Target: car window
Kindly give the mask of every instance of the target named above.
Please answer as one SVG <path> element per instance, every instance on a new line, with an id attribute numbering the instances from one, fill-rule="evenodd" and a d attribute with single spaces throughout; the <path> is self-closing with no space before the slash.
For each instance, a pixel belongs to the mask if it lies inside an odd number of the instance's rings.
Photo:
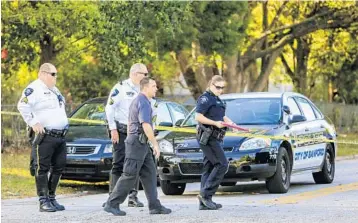
<path id="1" fill-rule="evenodd" d="M 184 120 L 186 116 L 187 116 L 189 112 L 181 105 L 176 103 L 170 102 L 172 103 L 168 103 L 168 105 L 172 113 L 174 121 L 173 119 L 173 123 L 175 124 L 178 120 Z"/>
<path id="2" fill-rule="evenodd" d="M 289 107 L 292 115 L 302 115 L 300 110 L 297 104 L 294 99 L 290 97 L 289 99 L 288 97 L 287 104 Z"/>
<path id="3" fill-rule="evenodd" d="M 303 112 L 305 117 L 306 117 L 307 121 L 315 120 L 316 118 L 313 110 L 310 104 L 306 99 L 302 98 L 298 98 L 300 97 L 296 98 L 298 103 L 301 108 Z"/>
<path id="4" fill-rule="evenodd" d="M 159 103 L 157 110 L 157 112 L 156 125 L 159 125 L 159 123 L 164 122 L 168 122 L 173 123 L 172 120 L 170 113 L 166 104 L 167 103 Z"/>
<path id="5" fill-rule="evenodd" d="M 87 103 L 80 107 L 71 117 L 72 118 L 80 119 L 95 120 L 106 120 L 105 111 L 105 105 L 102 103 Z"/>
<path id="6" fill-rule="evenodd" d="M 268 124 L 278 124 L 280 120 L 281 116 L 281 98 L 239 98 L 235 99 L 225 100 L 227 106 L 226 109 L 226 114 L 231 120 L 237 124 L 245 125 Z"/>
<path id="7" fill-rule="evenodd" d="M 277 124 L 280 122 L 281 114 L 281 98 L 238 98 L 236 99 L 225 100 L 227 106 L 226 109 L 226 114 L 231 120 L 237 124 L 245 125 L 270 124 Z M 195 119 L 195 112 L 192 112 L 186 121 L 182 126 L 192 126 L 197 124 L 197 121 Z"/>
<path id="8" fill-rule="evenodd" d="M 323 117 L 322 113 L 318 110 L 318 108 L 311 104 L 311 106 L 314 111 L 315 115 L 317 118 L 318 119 L 322 119 Z"/>
<path id="9" fill-rule="evenodd" d="M 196 111 L 195 113 L 195 107 L 190 114 L 190 115 L 186 120 L 184 124 L 182 126 L 184 127 L 195 126 L 199 123 L 195 120 Z"/>

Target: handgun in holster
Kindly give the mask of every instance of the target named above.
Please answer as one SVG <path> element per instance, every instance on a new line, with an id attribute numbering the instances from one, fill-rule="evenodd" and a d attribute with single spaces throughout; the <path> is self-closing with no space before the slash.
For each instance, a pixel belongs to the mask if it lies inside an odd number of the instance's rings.
<path id="1" fill-rule="evenodd" d="M 122 124 L 117 121 L 115 121 L 117 130 L 119 133 L 127 134 L 127 125 Z"/>
<path id="2" fill-rule="evenodd" d="M 41 144 L 45 136 L 45 134 L 43 133 L 37 133 L 39 134 L 35 134 L 31 144 L 35 147 Z"/>
<path id="3" fill-rule="evenodd" d="M 213 132 L 213 131 L 212 127 L 206 127 L 202 124 L 199 124 L 197 130 L 197 138 L 200 144 L 203 145 L 207 145 L 210 138 Z"/>
<path id="4" fill-rule="evenodd" d="M 142 144 L 146 144 L 148 142 L 148 138 L 144 132 L 142 133 L 140 133 L 139 136 L 139 140 Z"/>
<path id="5" fill-rule="evenodd" d="M 32 128 L 33 127 L 27 126 L 27 136 L 30 144 L 32 144 L 32 143 L 34 136 L 34 132 Z"/>

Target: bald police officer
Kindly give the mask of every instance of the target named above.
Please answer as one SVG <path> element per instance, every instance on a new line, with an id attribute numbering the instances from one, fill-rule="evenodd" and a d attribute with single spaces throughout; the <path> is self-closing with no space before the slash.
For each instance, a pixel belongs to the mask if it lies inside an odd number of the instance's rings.
<path id="1" fill-rule="evenodd" d="M 125 211 L 120 211 L 119 204 L 123 203 L 137 178 L 140 177 L 148 201 L 148 205 L 150 214 L 167 214 L 171 213 L 171 210 L 163 207 L 158 199 L 157 186 L 156 166 L 153 157 L 152 152 L 147 143 L 149 140 L 153 146 L 153 152 L 157 159 L 160 155 L 158 142 L 156 141 L 153 130 L 152 121 L 152 110 L 150 100 L 155 96 L 157 89 L 155 81 L 147 77 L 146 77 L 141 80 L 140 85 L 141 92 L 132 103 L 129 110 L 128 131 L 128 135 L 125 144 L 126 144 L 125 159 L 123 173 L 119 179 L 108 199 L 104 208 L 105 211 L 118 216 L 126 215 Z"/>
<path id="2" fill-rule="evenodd" d="M 60 179 L 61 175 L 66 163 L 66 145 L 64 137 L 68 126 L 68 121 L 65 109 L 65 102 L 64 98 L 56 87 L 57 70 L 53 64 L 45 63 L 39 68 L 38 79 L 29 84 L 23 92 L 22 96 L 18 103 L 18 109 L 27 125 L 31 127 L 35 134 L 34 139 L 32 143 L 34 154 L 33 164 L 35 169 L 35 174 L 37 193 L 39 197 L 40 205 L 39 210 L 42 212 L 52 212 L 65 210 L 64 206 L 59 204 L 56 200 L 56 189 Z"/>
<path id="3" fill-rule="evenodd" d="M 137 63 L 131 66 L 129 79 L 116 84 L 112 89 L 105 109 L 109 127 L 111 138 L 113 145 L 113 157 L 112 168 L 110 174 L 109 194 L 111 194 L 114 187 L 123 172 L 123 167 L 125 156 L 125 144 L 124 142 L 127 136 L 127 130 L 129 107 L 132 102 L 137 96 L 140 90 L 139 85 L 140 82 L 148 73 L 147 67 L 143 64 Z M 144 207 L 143 203 L 138 200 L 137 193 L 139 183 L 138 179 L 134 184 L 132 189 L 131 189 L 128 201 L 128 206 L 133 207 Z"/>

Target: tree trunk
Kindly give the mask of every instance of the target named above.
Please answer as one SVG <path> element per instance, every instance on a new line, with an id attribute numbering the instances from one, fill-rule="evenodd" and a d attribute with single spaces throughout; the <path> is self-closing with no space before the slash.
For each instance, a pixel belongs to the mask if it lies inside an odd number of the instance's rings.
<path id="1" fill-rule="evenodd" d="M 236 55 L 225 58 L 226 70 L 225 70 L 223 75 L 226 80 L 227 83 L 226 92 L 227 93 L 241 92 L 241 83 L 243 78 L 242 77 L 242 73 L 240 72 L 238 72 L 237 66 L 238 58 L 238 54 L 236 54 Z"/>
<path id="2" fill-rule="evenodd" d="M 307 77 L 308 61 L 310 50 L 310 46 L 307 37 L 302 37 L 297 39 L 297 45 L 296 54 L 297 64 L 295 72 L 295 76 L 296 76 L 298 80 L 297 84 L 296 89 L 299 93 L 306 95 L 308 89 L 307 88 Z"/>
<path id="3" fill-rule="evenodd" d="M 56 55 L 55 50 L 55 44 L 54 44 L 52 36 L 48 35 L 50 34 L 45 34 L 41 40 L 40 41 L 40 47 L 41 51 L 40 60 L 40 65 L 47 62 L 53 62 L 53 59 L 54 61 Z"/>

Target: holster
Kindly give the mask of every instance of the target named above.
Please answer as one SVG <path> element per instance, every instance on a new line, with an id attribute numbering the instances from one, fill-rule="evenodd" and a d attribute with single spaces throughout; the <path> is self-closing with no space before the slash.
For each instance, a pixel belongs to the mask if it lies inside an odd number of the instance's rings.
<path id="1" fill-rule="evenodd" d="M 142 144 L 146 144 L 148 142 L 148 138 L 144 132 L 142 133 L 140 133 L 139 136 L 139 140 Z"/>
<path id="2" fill-rule="evenodd" d="M 31 143 L 33 147 L 34 146 L 35 147 L 41 144 L 45 136 L 45 134 L 43 133 L 38 133 L 40 134 L 35 134 L 35 135 Z"/>
<path id="3" fill-rule="evenodd" d="M 122 124 L 117 121 L 115 121 L 118 133 L 119 132 L 125 134 L 127 134 L 127 125 Z"/>
<path id="4" fill-rule="evenodd" d="M 33 127 L 27 126 L 27 136 L 30 144 L 32 144 L 32 143 L 34 136 L 34 132 L 32 128 Z"/>
<path id="5" fill-rule="evenodd" d="M 213 131 L 213 128 L 211 127 L 205 127 L 204 125 L 200 124 L 199 123 L 197 130 L 197 138 L 200 144 L 203 145 L 207 145 L 209 140 L 212 135 Z"/>
<path id="6" fill-rule="evenodd" d="M 226 132 L 226 128 L 221 128 L 223 129 L 214 129 L 213 132 L 212 137 L 216 138 L 217 140 L 222 141 L 224 137 Z"/>

